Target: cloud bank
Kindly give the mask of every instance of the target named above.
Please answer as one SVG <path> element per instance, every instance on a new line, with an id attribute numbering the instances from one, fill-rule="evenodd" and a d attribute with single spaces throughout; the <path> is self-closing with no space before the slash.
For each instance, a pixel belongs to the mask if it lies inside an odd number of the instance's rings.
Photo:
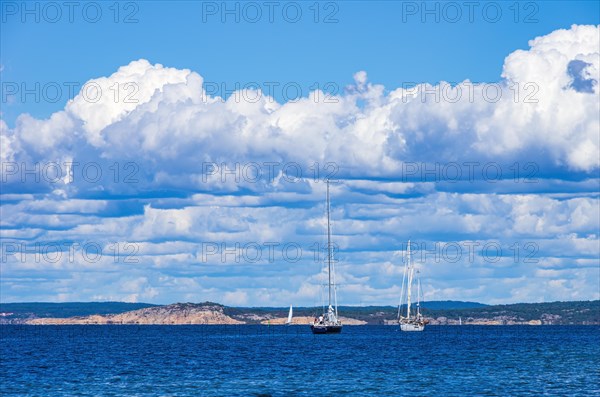
<path id="1" fill-rule="evenodd" d="M 458 260 L 425 258 L 423 267 L 429 299 L 464 299 L 500 302 L 598 298 L 598 265 L 600 137 L 599 105 L 600 55 L 599 26 L 574 26 L 529 41 L 529 50 L 517 50 L 506 57 L 499 82 L 419 84 L 390 88 L 369 82 L 366 71 L 356 72 L 354 84 L 335 97 L 318 90 L 299 100 L 279 103 L 262 92 L 248 90 L 223 98 L 206 93 L 202 76 L 194 71 L 167 67 L 141 59 L 121 67 L 110 76 L 92 79 L 63 110 L 42 121 L 23 113 L 12 129 L 0 120 L 2 175 L 2 238 L 4 243 L 46 246 L 59 242 L 66 253 L 75 245 L 72 257 L 64 254 L 55 262 L 12 254 L 13 245 L 3 247 L 2 300 L 55 300 L 124 299 L 162 302 L 209 299 L 229 304 L 315 304 L 322 264 L 310 247 L 322 243 L 324 178 L 333 177 L 335 241 L 340 245 L 338 271 L 341 302 L 394 304 L 400 290 L 403 244 L 410 238 L 432 251 L 437 243 L 498 242 L 504 252 L 493 262 L 480 251 L 471 259 L 465 254 Z M 88 243 L 98 244 L 105 254 L 95 262 L 80 254 Z M 289 252 L 291 242 L 302 248 L 301 258 L 295 262 Z M 272 261 L 268 243 L 277 243 Z M 528 254 L 538 261 L 525 263 Z"/>

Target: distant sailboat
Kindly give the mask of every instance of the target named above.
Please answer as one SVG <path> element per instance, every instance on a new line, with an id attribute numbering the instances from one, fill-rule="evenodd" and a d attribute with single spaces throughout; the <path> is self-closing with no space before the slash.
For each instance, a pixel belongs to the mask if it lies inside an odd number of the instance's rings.
<path id="1" fill-rule="evenodd" d="M 459 317 L 459 325 L 462 325 L 462 320 L 460 316 Z"/>
<path id="2" fill-rule="evenodd" d="M 290 307 L 289 312 L 287 320 L 285 324 L 287 325 L 291 325 L 292 321 L 293 313 L 293 309 L 291 304 Z"/>
<path id="3" fill-rule="evenodd" d="M 417 284 L 417 297 L 416 312 L 411 314 L 411 302 L 413 283 L 415 276 L 415 270 L 411 256 L 411 245 L 409 240 L 407 251 L 407 260 L 405 264 L 400 303 L 398 310 L 398 320 L 401 331 L 423 331 L 427 322 L 422 316 L 420 312 L 420 294 L 421 296 L 420 280 L 418 276 L 418 271 L 416 272 Z M 404 317 L 401 311 L 404 303 L 406 303 L 406 314 Z"/>
<path id="4" fill-rule="evenodd" d="M 338 320 L 337 299 L 334 301 L 335 309 L 332 305 L 332 286 L 335 295 L 335 276 L 332 283 L 332 253 L 331 238 L 330 215 L 329 182 L 327 179 L 327 193 L 326 197 L 327 209 L 327 237 L 328 241 L 327 245 L 328 275 L 328 307 L 327 311 L 317 318 L 315 318 L 311 328 L 313 334 L 317 334 L 340 333 L 342 329 L 342 323 Z"/>

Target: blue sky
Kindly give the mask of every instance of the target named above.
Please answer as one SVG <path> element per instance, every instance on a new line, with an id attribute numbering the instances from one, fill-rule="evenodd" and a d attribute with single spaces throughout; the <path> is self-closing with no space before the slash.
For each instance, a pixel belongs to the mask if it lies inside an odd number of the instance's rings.
<path id="1" fill-rule="evenodd" d="M 232 13 L 223 15 L 222 2 L 147 2 L 119 2 L 118 15 L 111 3 L 98 3 L 101 11 L 97 23 L 90 2 L 77 3 L 71 23 L 64 7 L 60 17 L 44 3 L 27 3 L 33 13 L 24 12 L 22 2 L 2 2 L 1 34 L 2 232 L 1 301 L 127 300 L 163 303 L 211 300 L 233 305 L 312 305 L 320 302 L 321 264 L 313 250 L 323 244 L 324 177 L 330 172 L 338 181 L 331 187 L 341 304 L 395 304 L 399 295 L 403 256 L 408 238 L 417 244 L 427 300 L 458 299 L 497 303 L 599 298 L 599 237 L 598 2 L 476 2 L 471 18 L 464 2 L 430 2 L 428 14 L 420 2 L 277 2 L 271 24 L 268 2 L 226 3 Z M 94 103 L 79 90 L 87 81 L 102 87 L 103 97 Z M 20 95 L 23 87 L 36 88 L 40 97 Z M 96 246 L 103 252 L 97 260 L 90 259 Z M 263 90 L 232 93 L 237 87 Z M 252 23 L 256 8 L 263 15 Z M 289 254 L 302 249 L 299 260 Z M 303 14 L 292 24 L 297 9 Z"/>
<path id="2" fill-rule="evenodd" d="M 36 14 L 26 14 L 20 3 L 15 11 L 11 2 L 3 2 L 6 10 L 2 26 L 2 49 L 3 81 L 29 84 L 57 82 L 65 89 L 58 102 L 37 101 L 31 96 L 10 106 L 3 102 L 3 117 L 10 126 L 18 114 L 26 112 L 42 118 L 61 108 L 69 97 L 65 82 L 85 82 L 92 78 L 108 75 L 118 67 L 140 58 L 178 68 L 187 68 L 200 72 L 208 81 L 222 83 L 228 88 L 252 82 L 296 82 L 302 86 L 304 95 L 316 83 L 321 86 L 333 81 L 339 89 L 352 82 L 352 75 L 359 70 L 367 70 L 372 81 L 390 88 L 407 83 L 470 80 L 476 82 L 490 82 L 499 80 L 504 57 L 515 49 L 526 49 L 530 39 L 573 24 L 597 24 L 600 12 L 598 1 L 559 2 L 555 1 L 511 3 L 507 2 L 481 2 L 472 8 L 472 21 L 469 7 L 458 1 L 461 17 L 455 22 L 455 9 L 440 1 L 429 6 L 437 13 L 427 14 L 419 2 L 365 2 L 359 1 L 320 3 L 317 24 L 313 3 L 298 3 L 303 14 L 295 24 L 285 20 L 293 20 L 292 8 L 288 8 L 289 16 L 283 12 L 284 6 L 293 2 L 280 2 L 273 10 L 273 23 L 269 23 L 268 3 L 258 1 L 263 16 L 253 24 L 253 14 L 240 3 L 238 13 L 225 14 L 220 2 L 176 2 L 146 1 L 121 4 L 115 24 L 115 9 L 108 4 L 101 6 L 101 16 L 96 23 L 87 23 L 82 4 L 73 10 L 73 24 L 68 21 L 68 8 L 61 7 L 62 18 L 53 24 L 54 10 L 39 6 L 39 23 L 35 23 Z M 95 8 L 88 8 L 89 20 L 94 20 Z M 236 1 L 227 6 L 234 11 Z M 494 15 L 500 9 L 500 17 Z"/>

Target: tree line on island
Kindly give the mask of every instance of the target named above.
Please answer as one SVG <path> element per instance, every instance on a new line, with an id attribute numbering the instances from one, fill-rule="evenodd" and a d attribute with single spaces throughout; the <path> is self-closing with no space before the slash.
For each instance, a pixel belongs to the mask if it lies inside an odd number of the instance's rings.
<path id="1" fill-rule="evenodd" d="M 35 302 L 31 303 L 0 303 L 0 324 L 273 324 L 283 324 L 288 315 L 289 308 L 265 307 L 230 307 L 211 302 L 197 303 L 179 303 L 168 305 L 158 305 L 143 303 L 105 302 L 78 302 L 56 303 Z M 515 325 L 519 324 L 538 325 L 600 325 L 600 300 L 593 301 L 563 301 L 543 303 L 523 303 L 503 305 L 486 305 L 474 302 L 450 301 L 422 302 L 422 312 L 432 325 Z M 345 317 L 341 320 L 347 325 L 390 325 L 397 324 L 398 307 L 386 306 L 345 306 L 339 308 Z M 320 308 L 308 307 L 294 307 L 294 324 L 307 324 L 318 312 Z"/>

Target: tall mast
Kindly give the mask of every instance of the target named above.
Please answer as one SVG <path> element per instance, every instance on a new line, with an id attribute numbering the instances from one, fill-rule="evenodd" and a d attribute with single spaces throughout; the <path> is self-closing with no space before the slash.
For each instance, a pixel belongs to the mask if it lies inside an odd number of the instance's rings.
<path id="1" fill-rule="evenodd" d="M 413 269 L 411 261 L 410 239 L 408 245 L 407 255 L 408 257 L 408 274 L 407 295 L 407 318 L 410 318 L 411 296 L 412 283 L 413 275 Z"/>
<path id="2" fill-rule="evenodd" d="M 419 271 L 417 271 L 417 314 L 417 318 L 420 318 L 420 308 L 421 290 L 421 286 L 420 282 Z"/>
<path id="3" fill-rule="evenodd" d="M 326 182 L 327 184 L 327 229 L 328 245 L 327 243 L 328 251 L 328 275 L 329 279 L 328 286 L 328 307 L 331 307 L 331 241 L 330 218 L 330 207 L 329 184 L 329 178 Z"/>
<path id="4" fill-rule="evenodd" d="M 404 263 L 404 267 L 402 283 L 401 290 L 400 298 L 398 308 L 398 320 L 400 320 L 401 316 L 401 308 L 402 304 L 404 301 L 404 294 L 406 283 L 408 267 L 408 261 L 403 261 Z M 410 240 L 409 243 L 410 245 Z"/>

